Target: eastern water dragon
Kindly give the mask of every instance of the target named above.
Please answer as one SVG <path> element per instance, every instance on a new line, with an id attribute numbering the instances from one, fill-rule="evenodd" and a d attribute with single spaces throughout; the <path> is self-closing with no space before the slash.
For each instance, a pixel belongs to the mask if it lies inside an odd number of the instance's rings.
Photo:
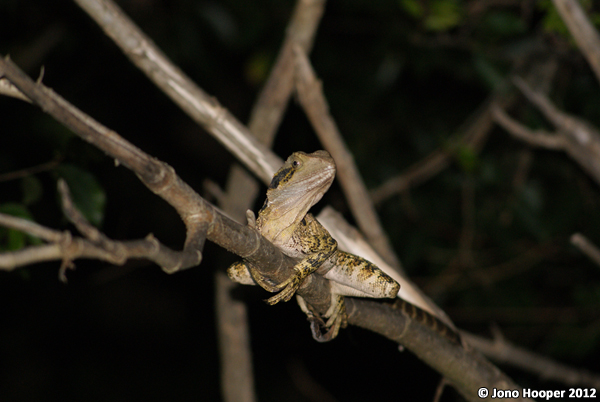
<path id="1" fill-rule="evenodd" d="M 236 282 L 252 285 L 257 284 L 269 291 L 279 293 L 266 300 L 270 305 L 290 300 L 306 277 L 315 272 L 330 280 L 331 288 L 331 306 L 323 316 L 327 321 L 323 321 L 301 297 L 297 295 L 299 305 L 309 318 L 314 339 L 322 342 L 335 338 L 341 328 L 346 326 L 344 296 L 379 298 L 396 298 L 400 288 L 398 282 L 373 264 L 365 259 L 338 249 L 336 241 L 324 227 L 308 212 L 322 197 L 332 184 L 336 171 L 335 162 L 328 152 L 322 150 L 312 153 L 294 152 L 274 176 L 267 190 L 267 198 L 256 219 L 252 211 L 248 211 L 248 223 L 256 228 L 259 233 L 279 248 L 288 256 L 302 259 L 294 268 L 294 273 L 284 282 L 277 284 L 266 278 L 249 263 L 242 261 L 233 264 L 227 270 L 229 277 Z M 452 323 L 445 317 L 435 317 L 422 309 L 400 299 L 396 304 L 413 319 L 430 326 L 450 339 Z M 325 334 L 321 334 L 319 326 L 329 329 Z"/>

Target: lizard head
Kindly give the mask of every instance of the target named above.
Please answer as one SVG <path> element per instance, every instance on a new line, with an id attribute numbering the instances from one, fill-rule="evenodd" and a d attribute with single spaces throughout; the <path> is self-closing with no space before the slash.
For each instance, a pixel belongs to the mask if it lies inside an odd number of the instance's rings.
<path id="1" fill-rule="evenodd" d="M 320 150 L 310 154 L 302 152 L 296 152 L 291 155 L 280 169 L 275 174 L 268 188 L 267 195 L 269 201 L 288 199 L 294 199 L 294 204 L 298 207 L 302 204 L 307 204 L 305 213 L 314 205 L 319 201 L 331 185 L 334 179 L 336 171 L 335 162 L 328 152 L 323 150 Z"/>
<path id="2" fill-rule="evenodd" d="M 260 223 L 268 222 L 268 231 L 274 233 L 266 237 L 272 240 L 285 230 L 292 227 L 303 219 L 310 208 L 318 202 L 329 188 L 334 180 L 336 169 L 334 160 L 327 151 L 322 150 L 309 154 L 302 152 L 296 152 L 291 155 L 273 177 L 267 192 L 267 199 L 259 214 Z"/>

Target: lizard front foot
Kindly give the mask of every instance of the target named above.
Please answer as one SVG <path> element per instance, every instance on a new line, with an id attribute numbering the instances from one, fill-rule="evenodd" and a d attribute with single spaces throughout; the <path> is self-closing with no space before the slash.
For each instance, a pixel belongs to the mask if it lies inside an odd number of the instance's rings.
<path id="1" fill-rule="evenodd" d="M 307 267 L 297 266 L 294 269 L 294 273 L 285 281 L 277 285 L 272 285 L 268 288 L 259 283 L 264 288 L 272 292 L 281 290 L 279 293 L 266 300 L 267 304 L 274 305 L 281 301 L 289 301 L 296 292 L 304 280 L 312 271 Z M 264 278 L 259 279 L 264 282 Z"/>

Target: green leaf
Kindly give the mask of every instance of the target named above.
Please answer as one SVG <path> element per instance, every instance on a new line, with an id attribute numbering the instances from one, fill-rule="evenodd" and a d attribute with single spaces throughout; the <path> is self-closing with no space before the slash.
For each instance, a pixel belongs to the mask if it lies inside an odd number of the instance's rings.
<path id="1" fill-rule="evenodd" d="M 247 81 L 253 85 L 259 85 L 265 81 L 267 77 L 271 67 L 272 63 L 272 57 L 265 52 L 255 52 L 245 64 L 245 69 L 244 73 Z"/>
<path id="2" fill-rule="evenodd" d="M 31 205 L 38 201 L 42 197 L 43 189 L 40 180 L 34 176 L 25 176 L 21 181 L 21 187 L 23 194 L 23 203 L 26 205 Z"/>
<path id="3" fill-rule="evenodd" d="M 490 88 L 496 90 L 502 87 L 505 81 L 504 76 L 498 68 L 483 57 L 477 56 L 474 62 L 475 69 L 481 78 L 488 84 Z"/>
<path id="4" fill-rule="evenodd" d="M 476 168 L 479 164 L 479 158 L 477 153 L 469 147 L 460 145 L 462 146 L 457 147 L 455 151 L 455 156 L 457 161 L 459 165 L 464 171 L 468 173 L 472 173 Z"/>
<path id="5" fill-rule="evenodd" d="M 519 34 L 523 34 L 526 30 L 525 24 L 519 16 L 505 11 L 495 11 L 486 15 L 481 26 L 482 33 L 483 33 L 488 37 L 492 37 L 496 39 L 507 38 Z"/>
<path id="6" fill-rule="evenodd" d="M 100 226 L 104 217 L 104 210 L 106 202 L 106 196 L 104 190 L 92 174 L 78 167 L 72 165 L 64 164 L 57 167 L 54 171 L 57 178 L 63 178 L 67 183 L 74 203 L 90 223 L 96 226 Z"/>
<path id="7" fill-rule="evenodd" d="M 26 245 L 26 241 L 28 237 L 25 233 L 17 230 L 2 227 L 0 230 L 0 249 L 10 251 L 18 250 L 22 248 Z M 32 216 L 28 210 L 24 205 L 15 203 L 8 203 L 0 205 L 0 212 L 9 215 L 30 220 L 33 220 Z M 30 237 L 28 238 L 32 239 L 34 238 Z"/>
<path id="8" fill-rule="evenodd" d="M 438 0 L 432 2 L 430 6 L 430 14 L 425 18 L 424 23 L 425 28 L 432 31 L 445 31 L 453 28 L 459 25 L 462 19 L 461 9 L 458 3 L 453 0 Z"/>
<path id="9" fill-rule="evenodd" d="M 401 7 L 410 15 L 415 18 L 419 19 L 423 17 L 424 11 L 421 1 L 417 0 L 400 0 L 399 2 Z"/>

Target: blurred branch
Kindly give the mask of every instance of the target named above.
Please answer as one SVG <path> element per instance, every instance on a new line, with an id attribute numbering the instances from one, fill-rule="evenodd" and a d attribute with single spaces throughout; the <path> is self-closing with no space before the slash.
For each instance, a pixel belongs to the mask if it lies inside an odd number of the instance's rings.
<path id="1" fill-rule="evenodd" d="M 297 48 L 295 52 L 296 58 L 296 87 L 300 102 L 324 147 L 330 152 L 336 163 L 338 175 L 343 190 L 358 225 L 374 248 L 383 258 L 389 264 L 397 270 L 401 270 L 401 265 L 382 227 L 372 202 L 351 154 L 344 142 L 335 122 L 329 112 L 329 108 L 323 92 L 321 83 L 318 79 L 306 55 L 301 49 Z"/>
<path id="2" fill-rule="evenodd" d="M 556 150 L 562 150 L 565 146 L 565 141 L 563 137 L 552 134 L 544 130 L 531 130 L 511 118 L 501 107 L 494 105 L 493 111 L 496 122 L 515 137 L 533 146 Z"/>
<path id="3" fill-rule="evenodd" d="M 600 265 L 600 249 L 595 245 L 586 237 L 580 233 L 576 233 L 571 236 L 570 242 L 575 246 L 589 258 L 598 265 Z"/>
<path id="4" fill-rule="evenodd" d="M 122 265 L 128 260 L 134 258 L 144 258 L 162 266 L 165 271 L 169 272 L 168 267 L 175 267 L 184 264 L 188 257 L 185 252 L 177 252 L 161 244 L 157 239 L 150 235 L 143 240 L 127 241 L 112 241 L 87 222 L 80 211 L 76 209 L 72 201 L 66 184 L 63 180 L 59 180 L 59 189 L 65 215 L 80 231 L 86 238 L 74 237 L 68 232 L 62 232 L 51 229 L 25 219 L 3 214 L 0 214 L 0 226 L 14 229 L 30 234 L 52 244 L 28 247 L 17 251 L 0 253 L 0 270 L 10 271 L 23 266 L 46 261 L 61 260 L 60 278 L 66 282 L 65 269 L 73 267 L 72 260 L 80 258 L 89 258 L 101 260 L 117 265 Z"/>
<path id="5" fill-rule="evenodd" d="M 425 291 L 433 297 L 440 297 L 445 291 L 460 292 L 476 286 L 490 286 L 501 281 L 514 277 L 532 268 L 545 259 L 549 258 L 560 249 L 550 241 L 548 244 L 539 245 L 520 253 L 514 258 L 496 265 L 488 266 L 483 266 L 477 269 L 473 269 L 466 272 L 458 272 L 455 270 L 450 270 L 438 275 L 424 287 Z"/>
<path id="6" fill-rule="evenodd" d="M 455 149 L 457 146 L 462 147 L 467 147 L 475 152 L 479 152 L 483 146 L 491 129 L 493 128 L 492 109 L 495 102 L 499 102 L 508 106 L 513 100 L 502 100 L 496 95 L 486 101 L 467 125 L 460 138 L 454 141 L 454 146 L 446 147 L 436 150 L 421 160 L 410 166 L 402 173 L 385 181 L 385 182 L 376 188 L 371 190 L 371 198 L 375 204 L 379 204 L 391 197 L 395 195 L 406 191 L 410 188 L 416 186 L 425 182 L 439 174 L 449 166 L 455 156 Z"/>
<path id="7" fill-rule="evenodd" d="M 480 337 L 476 335 L 461 331 L 461 336 L 471 345 L 495 361 L 513 366 L 532 373 L 539 375 L 543 380 L 560 382 L 570 386 L 579 386 L 600 388 L 600 375 L 583 370 L 570 367 L 557 362 L 514 345 L 508 341 L 497 331 L 491 340 Z"/>
<path id="8" fill-rule="evenodd" d="M 268 183 L 283 161 L 253 137 L 245 126 L 241 123 L 213 97 L 209 96 L 178 68 L 166 56 L 126 15 L 112 0 L 74 0 L 85 12 L 89 14 L 104 31 L 121 49 L 132 62 L 147 75 L 150 80 L 175 102 L 182 110 L 203 127 L 265 183 Z"/>
<path id="9" fill-rule="evenodd" d="M 555 6 L 583 54 L 588 61 L 597 78 L 600 84 L 600 36 L 595 28 L 586 15 L 579 1 L 575 0 L 552 0 Z"/>
<path id="10" fill-rule="evenodd" d="M 267 81 L 254 104 L 248 126 L 251 132 L 263 145 L 270 147 L 287 105 L 293 88 L 294 63 L 292 50 L 294 46 L 301 46 L 307 53 L 311 48 L 324 8 L 325 0 L 298 0 L 290 21 L 286 30 L 286 37 Z M 231 290 L 237 286 L 220 269 L 216 274 L 215 288 L 216 306 L 216 317 L 219 334 L 219 348 L 221 356 L 221 389 L 224 400 L 232 402 L 256 400 L 248 319 L 246 307 L 243 301 L 235 299 L 231 296 Z M 227 181 L 226 188 L 219 202 L 225 212 L 238 221 L 244 222 L 245 211 L 251 207 L 259 191 L 259 185 L 252 175 L 237 163 L 231 167 Z"/>
<path id="11" fill-rule="evenodd" d="M 259 95 L 252 109 L 248 126 L 250 130 L 262 144 L 269 146 L 280 123 L 294 86 L 294 71 L 295 67 L 294 48 L 299 46 L 307 55 L 312 48 L 317 29 L 325 8 L 325 0 L 298 0 L 292 18 L 287 26 L 285 39 L 268 79 Z"/>
<path id="12" fill-rule="evenodd" d="M 589 123 L 561 111 L 543 94 L 532 89 L 523 79 L 516 77 L 513 81 L 529 101 L 534 104 L 537 108 L 556 128 L 555 133 L 551 134 L 544 131 L 533 131 L 512 119 L 499 106 L 494 106 L 494 115 L 495 121 L 515 137 L 533 145 L 555 150 L 563 150 L 583 168 L 600 185 L 600 132 Z"/>
<path id="13" fill-rule="evenodd" d="M 45 163 L 16 171 L 0 174 L 0 182 L 13 180 L 22 178 L 53 169 L 60 164 L 62 160 L 61 155 Z"/>

